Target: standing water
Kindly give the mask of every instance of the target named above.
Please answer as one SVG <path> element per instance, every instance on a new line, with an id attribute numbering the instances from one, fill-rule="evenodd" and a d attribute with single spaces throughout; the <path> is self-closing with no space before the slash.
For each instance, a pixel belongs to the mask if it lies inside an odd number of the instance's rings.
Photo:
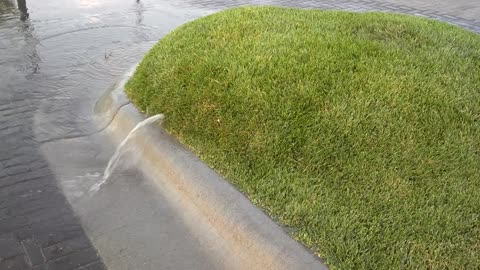
<path id="1" fill-rule="evenodd" d="M 90 194 L 94 194 L 107 182 L 111 175 L 118 165 L 121 158 L 129 149 L 128 144 L 131 139 L 136 135 L 139 130 L 148 125 L 160 120 L 164 118 L 164 114 L 157 114 L 146 119 L 137 124 L 130 132 L 117 148 L 114 154 L 110 159 L 102 177 L 101 181 L 93 185 L 90 189 Z"/>
<path id="2" fill-rule="evenodd" d="M 159 0 L 0 0 L 0 137 L 1 235 L 26 235 L 20 239 L 7 239 L 12 251 L 28 242 L 36 251 L 48 246 L 69 244 L 69 253 L 53 252 L 46 263 L 42 257 L 37 266 L 62 268 L 73 266 L 85 269 L 154 269 L 171 268 L 172 262 L 168 260 L 168 250 L 174 250 L 179 242 L 192 243 L 185 232 L 175 234 L 172 228 L 167 235 L 174 240 L 170 246 L 167 237 L 161 238 L 166 229 L 156 230 L 154 224 L 162 224 L 162 218 L 146 217 L 144 213 L 128 211 L 130 206 L 140 209 L 160 209 L 147 202 L 159 200 L 154 194 L 137 189 L 131 190 L 129 195 L 114 193 L 85 199 L 84 192 L 89 190 L 92 184 L 101 180 L 103 176 L 95 173 L 104 169 L 106 164 L 103 154 L 110 151 L 110 141 L 99 129 L 95 119 L 94 105 L 110 85 L 129 68 L 141 60 L 147 51 L 164 35 L 185 22 L 209 12 L 195 9 L 183 1 Z M 6 248 L 8 256 L 0 259 L 0 269 L 26 269 L 30 261 L 21 249 L 17 255 Z M 140 219 L 149 226 L 143 227 L 127 227 Z M 182 261 L 175 263 L 176 269 L 192 269 Z M 182 249 L 190 256 L 198 251 L 185 245 Z M 114 205 L 118 214 L 113 216 L 110 210 Z M 175 227 L 182 228 L 178 221 Z M 0 247 L 0 254 L 6 253 Z M 88 236 L 83 228 L 88 228 Z M 115 167 L 112 160 L 111 170 Z"/>

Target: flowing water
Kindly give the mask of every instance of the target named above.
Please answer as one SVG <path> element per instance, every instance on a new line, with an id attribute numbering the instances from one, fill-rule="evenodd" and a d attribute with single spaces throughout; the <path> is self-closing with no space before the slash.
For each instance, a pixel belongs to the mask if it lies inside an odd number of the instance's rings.
<path id="1" fill-rule="evenodd" d="M 109 179 L 112 173 L 117 167 L 120 161 L 124 154 L 128 152 L 130 148 L 128 143 L 132 140 L 139 130 L 164 118 L 164 114 L 159 114 L 150 117 L 137 124 L 130 132 L 117 148 L 114 154 L 110 159 L 106 168 L 103 174 L 103 176 L 100 182 L 94 184 L 90 189 L 90 194 L 95 194 Z M 134 150 L 139 151 L 139 148 Z M 136 154 L 141 154 L 140 152 Z"/>
<path id="2" fill-rule="evenodd" d="M 143 55 L 164 35 L 183 23 L 211 12 L 212 11 L 182 7 L 182 2 L 174 3 L 164 0 L 66 0 L 58 1 L 0 0 L 0 104 L 9 104 L 13 107 L 28 108 L 30 118 L 34 126 L 35 140 L 41 143 L 66 138 L 82 136 L 96 131 L 97 127 L 93 121 L 93 108 L 96 101 L 112 83 L 130 67 L 142 59 Z"/>

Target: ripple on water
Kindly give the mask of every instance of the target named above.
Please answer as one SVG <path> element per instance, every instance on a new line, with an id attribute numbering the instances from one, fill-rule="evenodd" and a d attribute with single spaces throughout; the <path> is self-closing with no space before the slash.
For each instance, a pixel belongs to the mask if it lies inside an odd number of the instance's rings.
<path id="1" fill-rule="evenodd" d="M 82 198 L 87 195 L 90 187 L 101 179 L 101 174 L 97 172 L 88 172 L 84 175 L 80 175 L 76 176 L 72 179 L 62 181 L 62 186 L 67 198 L 73 202 L 78 200 Z"/>
<path id="2" fill-rule="evenodd" d="M 96 101 L 110 85 L 114 83 L 120 75 L 140 60 L 159 38 L 184 22 L 200 15 L 197 11 L 171 7 L 169 0 L 129 2 L 119 0 L 109 0 L 98 2 L 98 6 L 79 6 L 75 0 L 67 0 L 60 3 L 55 1 L 27 2 L 29 15 L 23 18 L 15 6 L 0 16 L 0 53 L 2 53 L 0 79 L 0 100 L 28 99 L 35 101 L 36 111 L 34 112 L 35 140 L 42 142 L 96 132 L 96 127 L 93 122 L 93 109 Z"/>

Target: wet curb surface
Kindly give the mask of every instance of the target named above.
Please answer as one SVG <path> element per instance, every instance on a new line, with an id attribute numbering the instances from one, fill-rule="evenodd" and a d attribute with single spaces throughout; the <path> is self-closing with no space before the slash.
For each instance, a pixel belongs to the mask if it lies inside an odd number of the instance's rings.
<path id="1" fill-rule="evenodd" d="M 172 192 L 184 202 L 181 207 L 185 208 L 185 213 L 194 212 L 205 220 L 214 234 L 219 235 L 225 242 L 225 246 L 231 250 L 244 264 L 243 269 L 328 269 L 322 261 L 303 246 L 290 238 L 284 230 L 250 202 L 247 198 L 224 179 L 217 174 L 171 136 L 159 125 L 150 125 L 137 132 L 129 141 L 134 147 L 142 152 L 140 164 L 144 174 L 164 189 L 166 185 Z M 128 72 L 116 87 L 108 92 L 96 105 L 96 110 L 99 116 L 99 124 L 109 123 L 107 129 L 115 141 L 119 142 L 124 139 L 133 128 L 146 118 L 133 105 L 127 101 L 123 86 L 133 72 Z"/>

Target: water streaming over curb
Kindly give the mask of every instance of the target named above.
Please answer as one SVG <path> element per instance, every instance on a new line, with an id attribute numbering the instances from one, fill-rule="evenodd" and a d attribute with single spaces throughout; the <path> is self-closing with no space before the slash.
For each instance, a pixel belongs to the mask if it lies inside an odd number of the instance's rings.
<path id="1" fill-rule="evenodd" d="M 153 123 L 164 119 L 164 114 L 157 114 L 146 119 L 137 124 L 130 132 L 117 148 L 115 152 L 112 157 L 111 157 L 100 181 L 92 186 L 89 191 L 91 195 L 95 194 L 109 179 L 112 173 L 117 167 L 123 155 L 130 150 L 128 143 L 137 134 L 139 130 Z M 143 150 L 135 149 L 137 151 L 141 151 Z"/>

